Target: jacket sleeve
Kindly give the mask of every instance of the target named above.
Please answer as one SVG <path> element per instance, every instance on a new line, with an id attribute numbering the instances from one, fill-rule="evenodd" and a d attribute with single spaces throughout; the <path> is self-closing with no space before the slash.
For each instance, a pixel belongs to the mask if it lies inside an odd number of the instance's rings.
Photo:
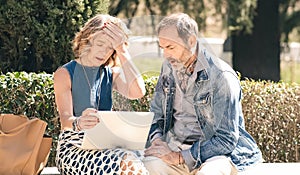
<path id="1" fill-rule="evenodd" d="M 150 111 L 153 112 L 154 112 L 154 118 L 150 130 L 148 138 L 148 146 L 151 146 L 149 145 L 154 139 L 159 138 L 161 138 L 163 135 L 164 122 L 163 105 L 164 94 L 163 85 L 162 75 L 164 70 L 162 66 L 160 75 L 158 81 L 155 88 L 155 91 L 152 98 L 150 106 Z"/>
<path id="2" fill-rule="evenodd" d="M 239 123 L 239 119 L 242 118 L 241 95 L 241 88 L 238 80 L 233 73 L 229 72 L 222 72 L 218 78 L 218 81 L 215 82 L 213 86 L 213 90 L 210 94 L 210 107 L 209 114 L 207 114 L 206 119 L 204 115 L 206 111 L 201 111 L 201 106 L 197 108 L 199 108 L 199 112 L 202 118 L 206 123 L 205 125 L 211 126 L 209 133 L 211 134 L 206 134 L 206 138 L 204 141 L 200 141 L 196 142 L 190 150 L 194 158 L 197 159 L 195 166 L 193 168 L 197 168 L 204 162 L 208 159 L 215 156 L 225 155 L 229 155 L 235 148 L 238 142 L 239 134 Z"/>

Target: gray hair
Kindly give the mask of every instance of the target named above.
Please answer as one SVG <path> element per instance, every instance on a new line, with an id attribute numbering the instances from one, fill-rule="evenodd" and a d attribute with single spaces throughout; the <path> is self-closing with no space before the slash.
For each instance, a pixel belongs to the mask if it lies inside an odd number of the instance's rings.
<path id="1" fill-rule="evenodd" d="M 177 29 L 178 35 L 187 45 L 189 37 L 192 35 L 198 36 L 198 26 L 196 22 L 196 21 L 186 14 L 182 13 L 176 13 L 169 16 L 163 18 L 161 22 L 158 24 L 157 31 L 158 34 L 163 29 L 171 26 L 175 26 Z"/>

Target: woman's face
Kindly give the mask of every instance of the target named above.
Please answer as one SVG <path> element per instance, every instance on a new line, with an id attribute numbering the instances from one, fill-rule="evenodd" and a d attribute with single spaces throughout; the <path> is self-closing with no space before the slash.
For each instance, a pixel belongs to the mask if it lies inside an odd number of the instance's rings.
<path id="1" fill-rule="evenodd" d="M 106 40 L 105 37 L 102 37 L 106 34 L 102 31 L 95 35 L 91 42 L 93 42 L 92 43 L 89 54 L 88 55 L 88 62 L 93 63 L 93 66 L 99 66 L 107 62 L 107 61 L 112 54 L 113 54 L 114 50 L 112 47 L 111 43 Z"/>

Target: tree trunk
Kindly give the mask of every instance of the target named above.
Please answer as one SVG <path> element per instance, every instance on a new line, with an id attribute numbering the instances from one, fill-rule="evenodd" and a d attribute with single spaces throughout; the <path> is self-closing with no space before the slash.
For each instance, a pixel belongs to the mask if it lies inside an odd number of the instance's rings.
<path id="1" fill-rule="evenodd" d="M 254 27 L 251 34 L 245 34 L 241 32 L 232 36 L 232 48 L 233 56 L 232 60 L 233 64 L 233 68 L 237 71 L 241 73 L 242 78 L 250 78 L 256 80 L 265 80 L 280 81 L 280 43 L 279 20 L 279 0 L 257 0 L 257 14 L 254 18 Z"/>

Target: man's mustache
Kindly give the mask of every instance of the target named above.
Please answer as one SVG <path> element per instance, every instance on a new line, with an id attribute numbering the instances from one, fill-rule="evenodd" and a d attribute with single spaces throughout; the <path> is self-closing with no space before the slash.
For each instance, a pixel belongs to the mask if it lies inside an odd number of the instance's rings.
<path id="1" fill-rule="evenodd" d="M 170 62 L 177 62 L 179 61 L 171 57 L 167 57 L 169 58 L 165 58 Z"/>

